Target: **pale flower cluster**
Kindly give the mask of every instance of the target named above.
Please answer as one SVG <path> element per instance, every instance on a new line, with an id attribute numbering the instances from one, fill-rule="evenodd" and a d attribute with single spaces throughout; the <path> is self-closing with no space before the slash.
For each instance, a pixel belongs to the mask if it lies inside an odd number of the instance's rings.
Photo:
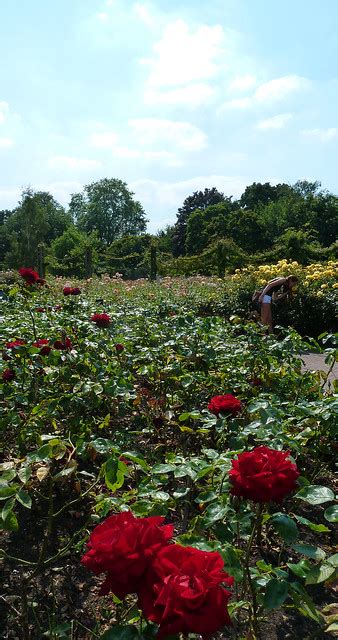
<path id="1" fill-rule="evenodd" d="M 300 286 L 309 287 L 322 295 L 323 292 L 338 289 L 338 262 L 333 260 L 323 263 L 315 263 L 305 266 L 301 265 L 296 261 L 290 261 L 283 259 L 274 264 L 264 265 L 250 265 L 241 269 L 236 269 L 235 273 L 232 277 L 233 281 L 237 282 L 244 277 L 252 277 L 258 287 L 265 285 L 267 282 L 277 277 L 285 277 L 292 274 L 298 276 Z"/>

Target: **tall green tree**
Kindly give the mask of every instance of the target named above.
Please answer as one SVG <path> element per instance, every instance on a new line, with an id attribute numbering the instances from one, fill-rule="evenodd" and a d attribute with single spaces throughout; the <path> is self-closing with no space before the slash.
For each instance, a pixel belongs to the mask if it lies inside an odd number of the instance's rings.
<path id="1" fill-rule="evenodd" d="M 187 225 L 189 217 L 196 209 L 203 211 L 211 205 L 215 205 L 226 200 L 231 201 L 231 198 L 226 198 L 223 193 L 219 192 L 216 187 L 210 188 L 212 189 L 205 188 L 204 191 L 196 191 L 185 199 L 182 206 L 178 210 L 176 223 L 174 228 L 173 243 L 173 254 L 176 256 L 184 255 L 186 249 L 185 245 L 186 241 Z"/>
<path id="2" fill-rule="evenodd" d="M 4 223 L 1 227 L 2 246 L 4 252 L 3 263 L 14 268 L 20 266 L 38 266 L 38 246 L 42 244 L 49 245 L 56 237 L 60 236 L 71 223 L 71 217 L 49 192 L 34 192 L 30 187 L 22 192 L 21 200 L 16 208 L 10 212 L 6 210 L 3 214 Z"/>
<path id="3" fill-rule="evenodd" d="M 76 224 L 80 231 L 87 233 L 97 231 L 98 237 L 106 246 L 110 245 L 113 241 L 126 235 L 138 235 L 145 232 L 147 220 L 141 204 L 133 198 L 134 194 L 128 188 L 126 183 L 118 179 L 106 179 L 84 186 L 84 192 L 72 195 L 69 209 L 75 220 Z"/>
<path id="4" fill-rule="evenodd" d="M 289 185 L 282 183 L 275 186 L 272 185 L 268 182 L 263 184 L 255 182 L 248 186 L 247 186 L 239 201 L 239 205 L 244 208 L 254 210 L 261 206 L 265 206 L 272 202 L 274 202 L 289 194 L 292 189 Z"/>

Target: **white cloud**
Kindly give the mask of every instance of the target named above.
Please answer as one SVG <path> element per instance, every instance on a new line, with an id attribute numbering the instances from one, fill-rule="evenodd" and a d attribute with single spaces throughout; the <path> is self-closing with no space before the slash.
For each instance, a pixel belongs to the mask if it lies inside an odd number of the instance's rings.
<path id="1" fill-rule="evenodd" d="M 151 145 L 164 142 L 184 151 L 196 151 L 204 149 L 207 145 L 207 137 L 202 130 L 188 122 L 174 121 L 165 119 L 147 118 L 129 120 L 129 125 L 133 130 L 136 137 L 141 144 Z"/>
<path id="2" fill-rule="evenodd" d="M 14 145 L 14 141 L 12 138 L 8 137 L 0 137 L 0 149 L 3 149 L 12 147 Z"/>
<path id="3" fill-rule="evenodd" d="M 135 149 L 123 146 L 117 146 L 113 148 L 113 156 L 122 158 L 131 159 L 137 159 L 153 161 L 163 161 L 168 166 L 174 167 L 178 167 L 183 165 L 183 163 L 174 153 L 163 150 L 154 151 L 150 150 L 145 150 Z"/>
<path id="4" fill-rule="evenodd" d="M 303 77 L 295 75 L 288 75 L 269 81 L 258 86 L 254 93 L 250 96 L 238 99 L 233 99 L 226 102 L 220 107 L 219 112 L 227 109 L 238 108 L 244 109 L 264 104 L 271 104 L 285 99 L 294 92 L 306 90 L 309 86 L 309 81 Z"/>
<path id="5" fill-rule="evenodd" d="M 101 131 L 103 132 L 98 132 L 91 135 L 89 141 L 91 146 L 98 148 L 109 148 L 113 146 L 117 143 L 118 136 L 115 132 L 109 131 Z"/>
<path id="6" fill-rule="evenodd" d="M 254 87 L 257 83 L 257 81 L 256 76 L 248 74 L 241 76 L 236 76 L 231 82 L 229 86 L 229 89 L 233 91 L 245 91 Z"/>
<path id="7" fill-rule="evenodd" d="M 150 75 L 147 83 L 153 87 L 182 85 L 203 79 L 214 77 L 219 69 L 219 64 L 215 61 L 221 53 L 224 36 L 223 28 L 219 25 L 212 26 L 200 25 L 195 30 L 191 30 L 184 20 L 177 20 L 165 27 L 162 38 L 154 46 L 155 57 L 148 59 L 141 59 L 140 63 L 150 66 Z"/>
<path id="8" fill-rule="evenodd" d="M 153 26 L 155 23 L 155 19 L 153 15 L 151 13 L 148 7 L 140 2 L 136 2 L 133 7 L 133 8 L 135 12 L 142 22 L 148 26 Z"/>
<path id="9" fill-rule="evenodd" d="M 69 156 L 61 155 L 57 155 L 59 156 L 54 156 L 48 159 L 48 166 L 53 169 L 83 170 L 87 170 L 96 169 L 103 165 L 102 163 L 96 160 L 92 160 L 84 158 L 78 158 Z"/>
<path id="10" fill-rule="evenodd" d="M 238 109 L 243 110 L 251 107 L 253 102 L 252 103 L 252 98 L 248 97 L 244 97 L 242 98 L 236 98 L 228 101 L 223 104 L 218 110 L 218 112 L 221 112 L 228 109 Z"/>
<path id="11" fill-rule="evenodd" d="M 0 101 L 0 123 L 3 123 L 9 113 L 9 104 L 5 101 Z"/>
<path id="12" fill-rule="evenodd" d="M 208 102 L 214 93 L 214 89 L 210 85 L 202 83 L 196 83 L 166 91 L 159 91 L 158 89 L 150 88 L 145 90 L 144 100 L 146 104 L 163 104 L 174 105 L 179 104 L 184 105 L 188 105 L 192 107 L 196 107 Z"/>
<path id="13" fill-rule="evenodd" d="M 279 114 L 261 121 L 258 123 L 256 128 L 261 130 L 282 129 L 293 117 L 291 113 L 285 113 L 283 114 Z"/>
<path id="14" fill-rule="evenodd" d="M 323 142 L 327 142 L 334 139 L 338 138 L 338 128 L 331 127 L 333 128 L 321 129 L 320 128 L 303 130 L 302 129 L 301 134 L 305 137 Z"/>
<path id="15" fill-rule="evenodd" d="M 256 90 L 254 96 L 256 101 L 260 103 L 268 101 L 269 102 L 279 101 L 287 97 L 291 93 L 306 89 L 309 85 L 309 81 L 303 77 L 295 75 L 289 75 L 283 77 L 277 78 L 260 85 Z"/>

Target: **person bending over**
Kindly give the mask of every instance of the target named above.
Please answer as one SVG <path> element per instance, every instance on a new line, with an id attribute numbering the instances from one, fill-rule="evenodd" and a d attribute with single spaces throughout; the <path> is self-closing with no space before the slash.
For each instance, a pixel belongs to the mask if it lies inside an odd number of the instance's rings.
<path id="1" fill-rule="evenodd" d="M 262 324 L 268 327 L 268 332 L 273 333 L 273 323 L 271 305 L 273 300 L 280 300 L 287 297 L 298 282 L 298 276 L 290 275 L 287 277 L 279 277 L 272 280 L 267 283 L 258 299 L 258 300 L 261 305 L 261 320 Z"/>

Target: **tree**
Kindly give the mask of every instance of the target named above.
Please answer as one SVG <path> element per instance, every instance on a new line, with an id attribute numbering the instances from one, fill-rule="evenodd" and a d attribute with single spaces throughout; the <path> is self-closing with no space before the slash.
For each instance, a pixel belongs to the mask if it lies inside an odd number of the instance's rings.
<path id="1" fill-rule="evenodd" d="M 61 235 L 71 223 L 71 217 L 49 192 L 34 192 L 30 187 L 23 191 L 18 207 L 11 211 L 2 211 L 4 222 L 2 226 L 2 246 L 5 253 L 3 260 L 9 267 L 28 266 L 38 266 L 38 253 L 41 249 L 42 244 L 49 245 L 52 240 Z"/>
<path id="2" fill-rule="evenodd" d="M 175 256 L 185 255 L 185 248 L 187 225 L 189 217 L 196 209 L 203 211 L 210 206 L 225 201 L 231 202 L 231 198 L 226 198 L 223 193 L 219 192 L 214 186 L 212 189 L 205 188 L 204 191 L 197 191 L 185 199 L 182 206 L 178 210 L 173 239 L 173 252 Z"/>
<path id="3" fill-rule="evenodd" d="M 198 209 L 194 210 L 188 218 L 186 233 L 185 249 L 187 255 L 196 255 L 202 252 L 206 248 L 208 241 L 207 230 L 207 223 L 204 212 Z"/>
<path id="4" fill-rule="evenodd" d="M 46 214 L 38 200 L 34 196 L 32 189 L 28 188 L 23 191 L 21 200 L 18 206 L 5 225 L 9 233 L 9 239 L 11 248 L 8 262 L 13 266 L 35 266 L 37 262 L 38 245 L 43 242 L 48 228 Z"/>
<path id="5" fill-rule="evenodd" d="M 228 234 L 236 243 L 243 250 L 249 253 L 254 253 L 261 250 L 267 246 L 266 235 L 265 228 L 261 221 L 259 214 L 253 211 L 243 209 L 239 209 L 232 213 L 228 222 Z"/>
<path id="6" fill-rule="evenodd" d="M 145 213 L 140 203 L 133 199 L 133 193 L 127 187 L 126 183 L 118 179 L 110 179 L 106 178 L 85 186 L 82 194 L 73 194 L 70 203 L 70 211 L 74 218 L 79 230 L 88 233 L 96 230 L 99 238 L 106 246 L 110 245 L 113 241 L 126 235 L 136 235 L 144 233 L 146 229 L 146 222 Z"/>
<path id="7" fill-rule="evenodd" d="M 100 247 L 100 243 L 95 233 L 90 234 L 86 234 L 78 230 L 75 226 L 71 226 L 59 237 L 52 242 L 49 255 L 46 260 L 52 273 L 56 275 L 87 277 L 89 268 L 88 261 L 90 255 L 90 263 L 97 264 Z"/>
<path id="8" fill-rule="evenodd" d="M 272 202 L 276 201 L 282 197 L 286 196 L 292 189 L 288 184 L 283 183 L 273 186 L 269 183 L 254 183 L 248 186 L 247 186 L 239 201 L 241 207 L 254 210 L 263 205 L 267 205 Z"/>
<path id="9" fill-rule="evenodd" d="M 46 219 L 47 227 L 44 238 L 44 242 L 49 245 L 53 240 L 62 235 L 67 228 L 72 224 L 72 218 L 69 212 L 66 212 L 63 206 L 55 200 L 55 198 L 48 192 L 39 191 L 34 193 L 33 197 L 43 211 Z"/>

